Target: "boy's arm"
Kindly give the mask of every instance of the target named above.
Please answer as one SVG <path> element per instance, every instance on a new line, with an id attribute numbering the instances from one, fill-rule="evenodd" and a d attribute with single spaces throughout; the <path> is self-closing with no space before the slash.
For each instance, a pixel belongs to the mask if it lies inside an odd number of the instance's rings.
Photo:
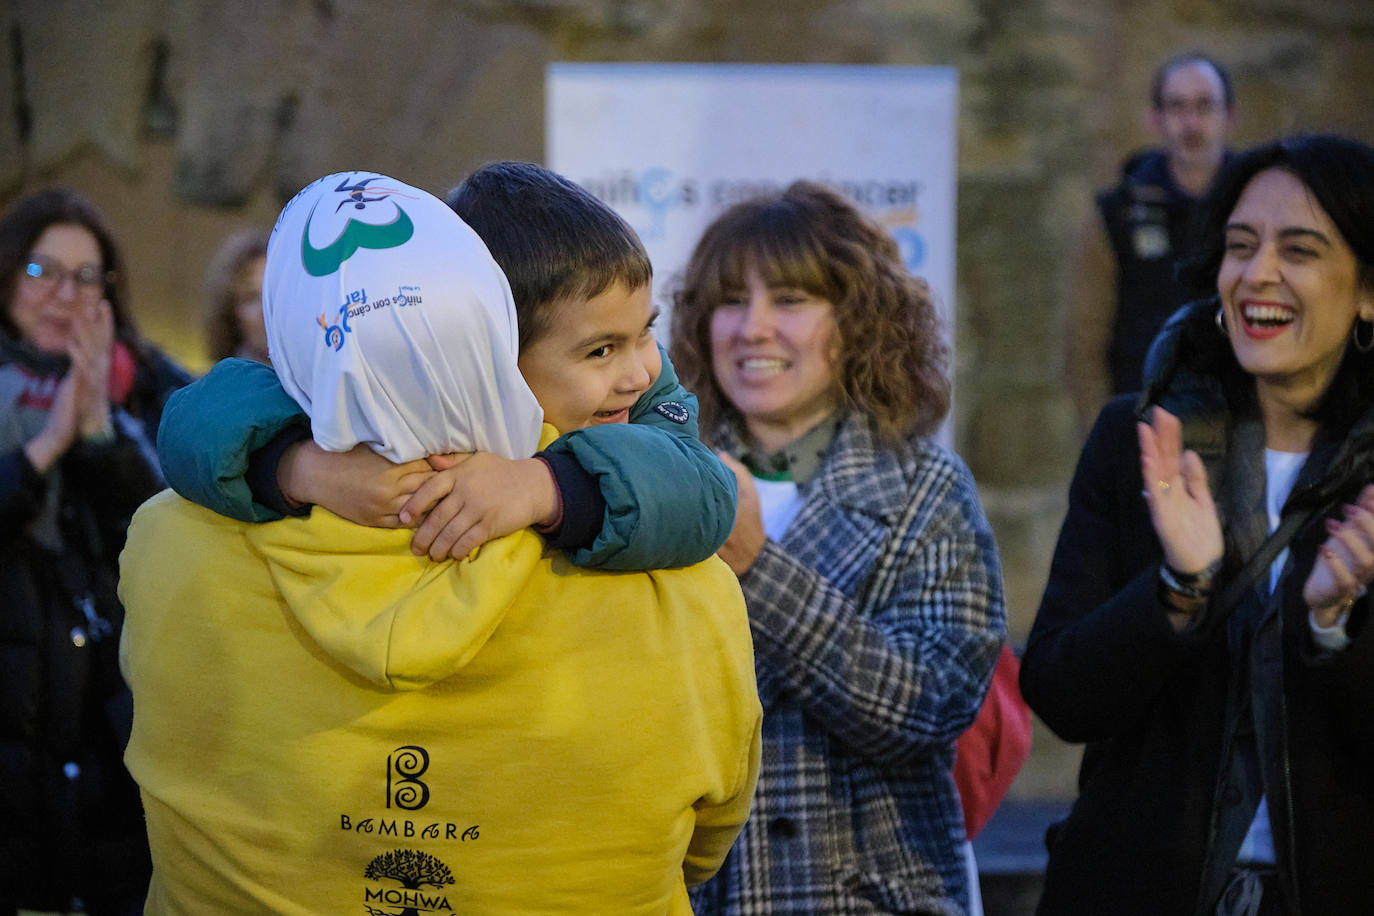
<path id="1" fill-rule="evenodd" d="M 734 477 L 697 437 L 696 399 L 680 385 L 665 351 L 660 378 L 631 410 L 631 423 L 593 427 L 560 437 L 545 452 L 562 494 L 565 515 L 553 545 L 565 550 L 576 565 L 631 570 L 690 565 L 709 557 L 724 541 L 733 526 L 736 494 Z M 265 494 L 256 501 L 246 477 L 251 462 L 259 472 L 259 489 L 275 484 L 275 462 L 259 460 L 292 435 L 284 430 L 309 422 L 299 406 L 283 391 L 272 368 L 244 359 L 224 360 L 203 377 L 175 394 L 166 407 L 158 439 L 159 454 L 168 483 L 182 496 L 229 517 L 251 522 L 280 519 L 282 503 L 273 508 Z"/>
<path id="2" fill-rule="evenodd" d="M 157 442 L 159 459 L 168 484 L 179 494 L 222 515 L 248 522 L 271 521 L 282 517 L 282 512 L 254 500 L 246 477 L 253 454 L 293 426 L 308 427 L 308 418 L 297 403 L 284 391 L 271 367 L 250 360 L 231 358 L 219 362 L 208 374 L 171 395 L 164 409 Z"/>
<path id="3" fill-rule="evenodd" d="M 182 496 L 226 516 L 248 522 L 272 521 L 287 515 L 307 515 L 312 501 L 317 499 L 337 514 L 361 524 L 384 527 L 400 526 L 396 512 L 411 491 L 430 473 L 424 460 L 395 466 L 361 445 L 346 453 L 326 453 L 311 444 L 308 417 L 281 387 L 274 371 L 262 363 L 230 358 L 216 365 L 206 376 L 176 393 L 165 408 L 158 439 L 159 457 L 168 483 Z M 301 468 L 308 447 L 318 457 L 304 474 L 296 474 L 298 503 L 282 491 L 279 474 L 292 467 Z M 289 448 L 300 443 L 293 462 L 285 460 Z"/>
<path id="4" fill-rule="evenodd" d="M 736 500 L 736 478 L 698 438 L 696 397 L 681 386 L 666 352 L 660 345 L 662 371 L 655 385 L 631 409 L 630 423 L 589 427 L 562 436 L 544 451 L 555 460 L 561 455 L 571 456 L 583 473 L 594 479 L 604 507 L 593 543 L 565 548 L 575 565 L 620 570 L 638 570 L 690 565 L 708 558 L 723 544 L 733 525 Z M 560 472 L 559 484 L 564 496 L 564 527 L 585 528 L 576 517 L 576 501 L 569 498 L 569 486 Z"/>

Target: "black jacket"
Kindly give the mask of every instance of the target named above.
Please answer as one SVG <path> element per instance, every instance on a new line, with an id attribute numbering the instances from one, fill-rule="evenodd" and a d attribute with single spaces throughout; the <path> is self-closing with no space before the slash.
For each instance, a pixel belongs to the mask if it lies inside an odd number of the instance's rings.
<path id="1" fill-rule="evenodd" d="M 1177 276 L 1177 265 L 1191 248 L 1194 225 L 1200 210 L 1200 200 L 1181 190 L 1171 178 L 1163 150 L 1150 150 L 1134 155 L 1123 164 L 1120 183 L 1097 194 L 1096 201 L 1114 254 L 1117 270 L 1117 298 L 1107 358 L 1114 394 L 1140 391 L 1144 355 L 1167 317 L 1188 300 L 1186 289 Z"/>
<path id="2" fill-rule="evenodd" d="M 15 905 L 42 910 L 70 910 L 74 896 L 97 906 L 101 900 L 132 899 L 145 892 L 150 868 L 138 790 L 123 767 L 122 753 L 131 720 L 131 699 L 119 675 L 117 653 L 122 614 L 116 595 L 117 561 L 130 515 L 141 502 L 163 486 L 150 446 L 166 394 L 187 380 L 185 372 L 154 352 L 140 362 L 126 411 L 116 411 L 116 439 L 108 444 L 75 444 L 48 475 L 39 475 L 24 455 L 22 440 L 43 409 L 30 392 L 40 390 L 42 378 L 59 378 L 65 366 L 0 336 L 0 360 L 12 396 L 17 379 L 24 393 L 7 401 L 0 422 L 0 674 L 0 911 Z M 55 523 L 59 538 L 39 533 Z M 27 427 L 16 418 L 28 410 Z"/>
<path id="3" fill-rule="evenodd" d="M 1031 707 L 1059 737 L 1087 744 L 1079 776 L 1079 796 L 1067 820 L 1052 830 L 1041 914 L 1184 914 L 1209 911 L 1254 806 L 1260 784 L 1246 785 L 1228 748 L 1256 745 L 1289 912 L 1335 914 L 1368 912 L 1374 897 L 1374 727 L 1374 637 L 1366 623 L 1369 598 L 1356 603 L 1348 628 L 1354 643 L 1337 654 L 1320 653 L 1312 643 L 1301 591 L 1325 535 L 1322 522 L 1374 478 L 1374 410 L 1336 441 L 1319 436 L 1283 511 L 1324 507 L 1295 534 L 1289 564 L 1269 606 L 1276 609 L 1237 663 L 1232 623 L 1209 607 L 1198 627 L 1176 634 L 1157 596 L 1161 551 L 1142 498 L 1134 398 L 1118 397 L 1104 408 L 1079 460 L 1048 583 L 1022 662 L 1021 687 Z M 1263 438 L 1253 433 L 1258 420 L 1230 414 L 1213 379 L 1188 377 L 1170 364 L 1155 397 L 1184 420 L 1185 443 L 1203 454 L 1228 538 L 1219 591 L 1264 535 L 1246 534 L 1256 491 L 1263 507 Z M 1213 303 L 1198 307 L 1182 333 L 1205 334 Z M 1242 607 L 1263 609 L 1262 593 L 1251 591 Z M 1273 712 L 1273 720 L 1256 731 L 1257 708 Z"/>

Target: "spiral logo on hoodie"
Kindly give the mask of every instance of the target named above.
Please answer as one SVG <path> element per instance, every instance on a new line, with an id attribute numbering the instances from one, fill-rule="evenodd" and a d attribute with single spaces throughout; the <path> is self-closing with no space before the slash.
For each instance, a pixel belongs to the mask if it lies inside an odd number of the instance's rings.
<path id="1" fill-rule="evenodd" d="M 430 759 L 427 751 L 422 746 L 409 745 L 398 748 L 387 760 L 387 808 L 394 806 L 411 812 L 422 808 L 429 802 L 430 792 L 428 786 L 419 779 L 429 769 Z"/>

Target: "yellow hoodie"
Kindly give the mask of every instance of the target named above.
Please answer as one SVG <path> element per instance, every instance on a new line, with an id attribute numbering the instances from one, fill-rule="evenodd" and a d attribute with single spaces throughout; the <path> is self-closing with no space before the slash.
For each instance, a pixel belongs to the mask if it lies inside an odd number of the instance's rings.
<path id="1" fill-rule="evenodd" d="M 145 504 L 134 517 L 123 556 L 120 593 L 127 610 L 120 662 L 135 695 L 135 724 L 125 761 L 142 789 L 155 865 L 147 914 L 688 914 L 686 887 L 714 874 L 746 818 L 758 772 L 760 718 L 747 619 L 738 583 L 719 559 L 678 570 L 612 574 L 573 567 L 527 530 L 488 544 L 467 561 L 436 563 L 409 554 L 409 532 L 359 528 L 316 507 L 310 517 L 252 526 L 224 518 L 165 491 Z"/>

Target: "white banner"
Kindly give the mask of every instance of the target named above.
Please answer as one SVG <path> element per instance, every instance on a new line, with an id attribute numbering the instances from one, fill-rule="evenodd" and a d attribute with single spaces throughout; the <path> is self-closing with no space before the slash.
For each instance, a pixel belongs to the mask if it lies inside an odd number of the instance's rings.
<path id="1" fill-rule="evenodd" d="M 897 240 L 908 268 L 928 281 L 950 334 L 953 329 L 957 103 L 957 73 L 951 68 L 810 65 L 558 64 L 548 67 L 547 90 L 547 166 L 576 181 L 618 210 L 641 235 L 654 265 L 656 300 L 667 316 L 667 297 L 702 231 L 727 206 L 761 191 L 780 189 L 797 178 L 809 178 L 840 190 L 885 225 Z M 666 343 L 667 319 L 656 330 Z"/>

